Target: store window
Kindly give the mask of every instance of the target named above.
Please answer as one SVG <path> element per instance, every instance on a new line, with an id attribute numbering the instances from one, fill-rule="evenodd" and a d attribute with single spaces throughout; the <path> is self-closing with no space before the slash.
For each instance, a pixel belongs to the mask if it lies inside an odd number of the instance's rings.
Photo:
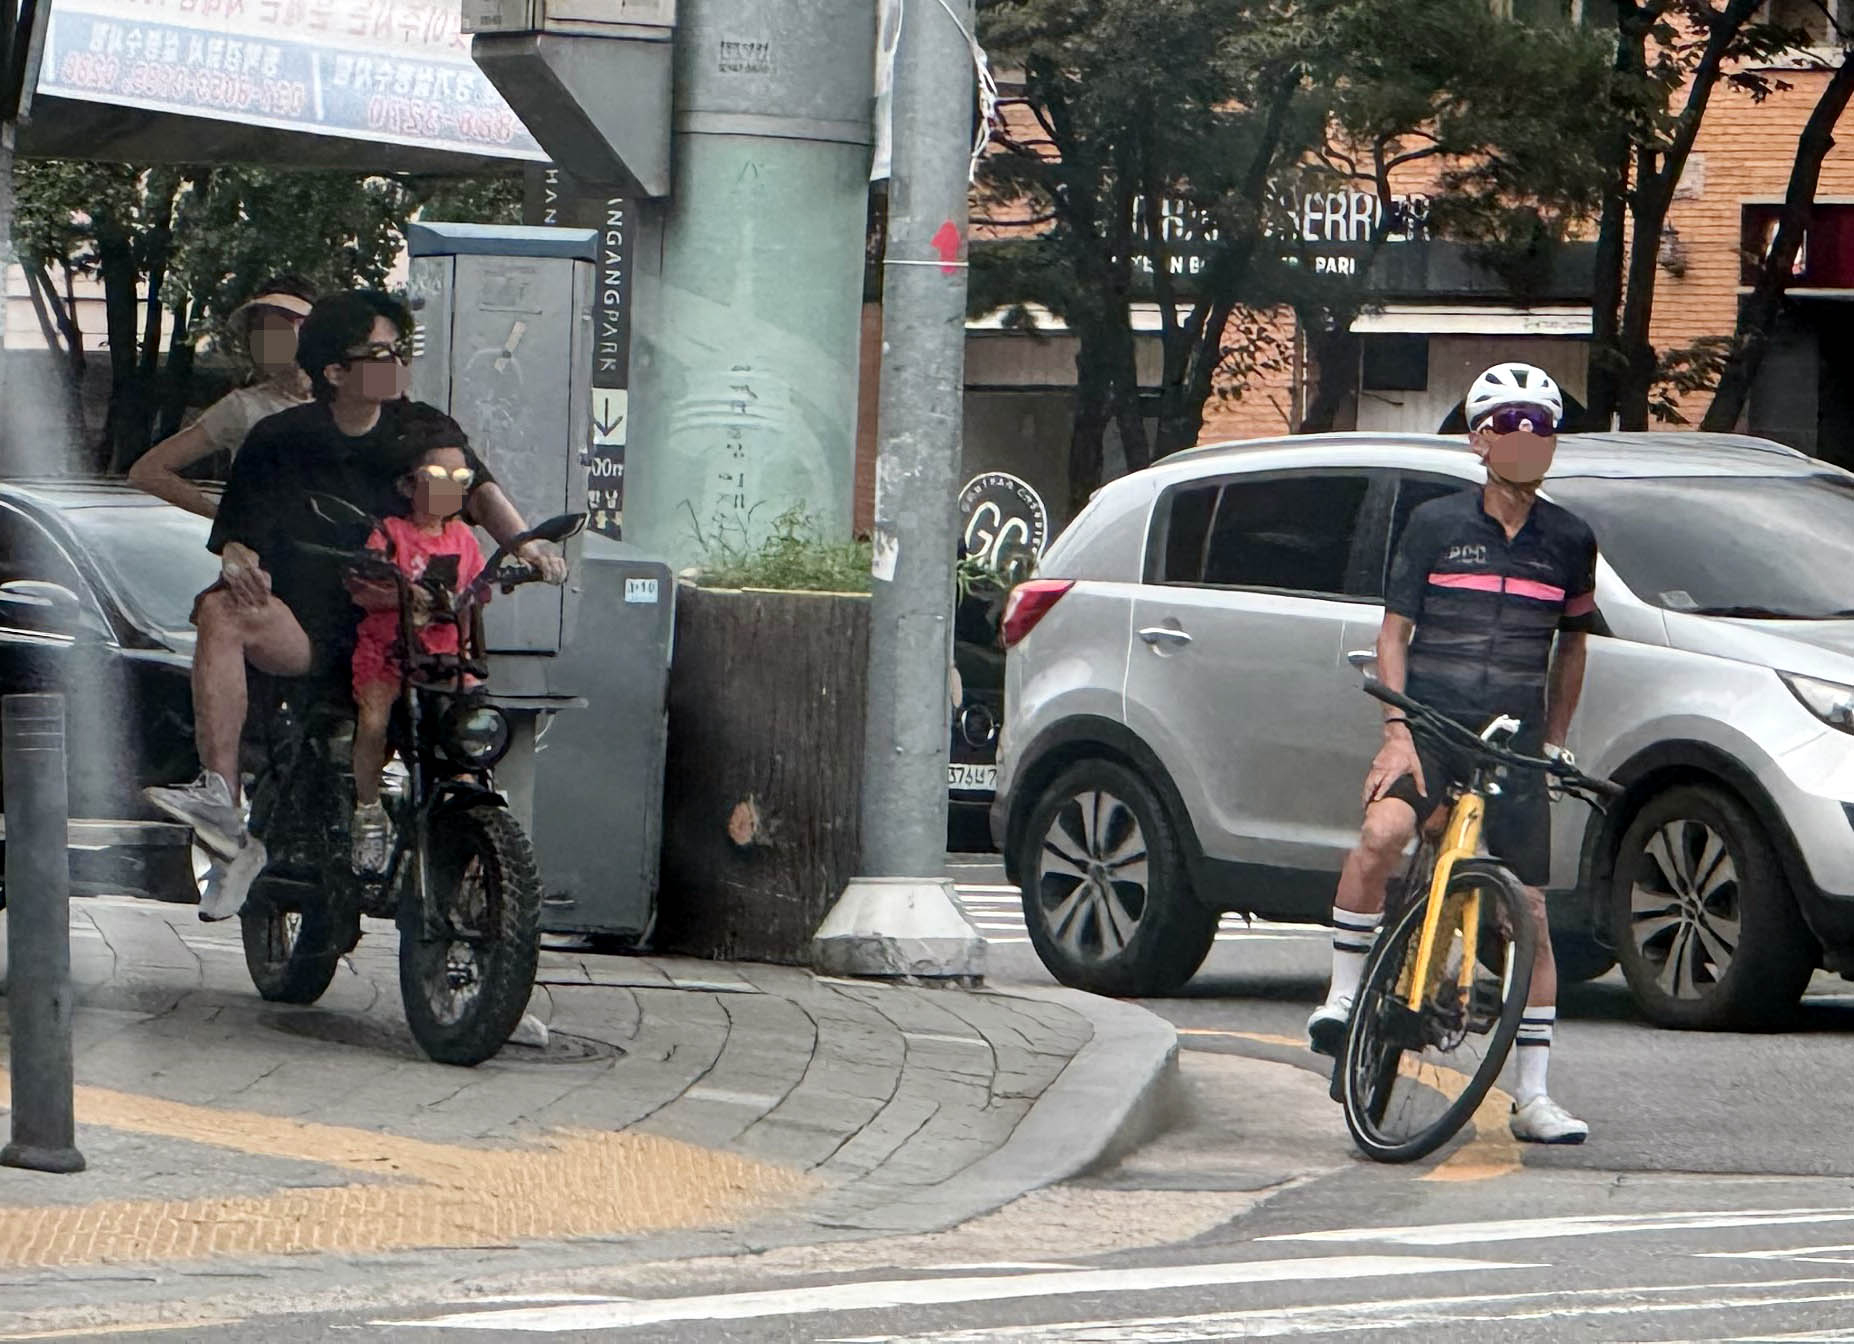
<path id="1" fill-rule="evenodd" d="M 1542 26 L 1557 26 L 1579 24 L 1586 27 L 1612 29 L 1616 26 L 1617 14 L 1615 0 L 1493 0 L 1495 11 L 1503 17 Z"/>
<path id="2" fill-rule="evenodd" d="M 1758 16 L 1760 20 L 1793 30 L 1804 35 L 1806 45 L 1814 47 L 1837 45 L 1840 33 L 1854 28 L 1854 0 L 1769 0 Z"/>

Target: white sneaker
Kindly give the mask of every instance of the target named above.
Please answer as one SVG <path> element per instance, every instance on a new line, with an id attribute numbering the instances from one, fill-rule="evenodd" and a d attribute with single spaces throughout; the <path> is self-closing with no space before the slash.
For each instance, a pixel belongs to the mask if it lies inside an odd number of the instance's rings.
<path id="1" fill-rule="evenodd" d="M 194 782 L 180 786 L 152 787 L 143 790 L 144 796 L 151 804 L 192 828 L 198 840 L 218 858 L 228 860 L 237 855 L 246 838 L 246 820 L 242 809 L 234 803 L 226 780 L 216 772 L 204 770 Z"/>
<path id="2" fill-rule="evenodd" d="M 237 853 L 229 860 L 215 859 L 202 886 L 202 895 L 198 914 L 202 922 L 213 922 L 230 918 L 241 912 L 253 882 L 266 866 L 267 854 L 263 842 L 254 835 L 247 833 Z"/>
<path id="3" fill-rule="evenodd" d="M 1586 1123 L 1574 1117 L 1547 1096 L 1541 1094 L 1522 1104 L 1515 1103 L 1509 1123 L 1513 1137 L 1522 1142 L 1550 1144 L 1582 1144 L 1588 1136 L 1589 1128 Z"/>
<path id="4" fill-rule="evenodd" d="M 377 875 L 385 872 L 391 855 L 391 824 L 383 805 L 377 802 L 370 805 L 357 805 L 352 815 L 351 828 L 351 864 L 356 873 L 363 875 Z"/>
<path id="5" fill-rule="evenodd" d="M 1310 1050 L 1338 1059 L 1342 1051 L 1346 1028 L 1353 1005 L 1353 996 L 1343 995 L 1333 1001 L 1323 1004 L 1310 1015 L 1307 1024 Z"/>

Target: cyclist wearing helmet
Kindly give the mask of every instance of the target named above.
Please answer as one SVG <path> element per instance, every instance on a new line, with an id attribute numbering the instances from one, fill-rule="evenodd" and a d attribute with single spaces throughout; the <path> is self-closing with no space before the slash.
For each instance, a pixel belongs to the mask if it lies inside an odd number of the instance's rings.
<path id="1" fill-rule="evenodd" d="M 1411 513 L 1394 557 L 1377 651 L 1380 680 L 1479 732 L 1496 716 L 1509 713 L 1523 724 L 1513 749 L 1529 755 L 1569 756 L 1562 749 L 1581 690 L 1588 632 L 1599 627 L 1594 595 L 1597 550 L 1593 533 L 1580 518 L 1536 495 L 1553 457 L 1564 400 L 1554 380 L 1534 366 L 1507 362 L 1478 376 L 1464 401 L 1471 445 L 1486 466 L 1486 485 L 1427 502 Z M 1447 803 L 1449 785 L 1465 780 L 1471 766 L 1441 743 L 1415 740 L 1402 713 L 1385 705 L 1384 738 L 1365 780 L 1362 837 L 1342 870 L 1334 911 L 1333 973 L 1326 999 L 1307 1022 L 1312 1049 L 1337 1055 L 1366 956 L 1383 910 L 1387 882 L 1417 830 Z M 1523 1142 L 1581 1143 L 1589 1128 L 1550 1099 L 1545 1080 L 1555 1018 L 1556 970 L 1545 922 L 1543 887 L 1549 877 L 1549 806 L 1545 783 L 1538 776 L 1515 774 L 1488 812 L 1486 845 L 1525 885 L 1540 935 L 1528 1002 L 1517 1039 L 1512 1133 Z"/>

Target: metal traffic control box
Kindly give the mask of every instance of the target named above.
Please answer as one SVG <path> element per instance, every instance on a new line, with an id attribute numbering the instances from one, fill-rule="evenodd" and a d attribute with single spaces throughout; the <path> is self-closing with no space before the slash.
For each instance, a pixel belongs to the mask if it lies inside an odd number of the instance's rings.
<path id="1" fill-rule="evenodd" d="M 498 784 L 533 839 L 547 897 L 543 928 L 639 936 L 647 930 L 654 907 L 674 586 L 667 566 L 639 558 L 636 550 L 588 533 L 567 546 L 572 575 L 563 590 L 534 584 L 492 601 L 485 613 L 493 694 L 529 711 L 518 717 L 515 743 L 498 770 Z M 448 411 L 463 426 L 512 500 L 530 521 L 586 509 L 592 438 L 594 286 L 598 236 L 593 230 L 432 224 L 410 226 L 410 297 L 417 324 L 411 394 Z"/>
<path id="2" fill-rule="evenodd" d="M 576 629 L 556 662 L 558 680 L 587 698 L 589 710 L 556 716 L 538 745 L 533 832 L 546 892 L 541 927 L 552 932 L 595 932 L 643 940 L 653 923 L 660 862 L 664 770 L 667 745 L 667 695 L 676 585 L 668 565 L 642 557 L 634 547 L 588 532 L 575 582 L 582 588 Z"/>

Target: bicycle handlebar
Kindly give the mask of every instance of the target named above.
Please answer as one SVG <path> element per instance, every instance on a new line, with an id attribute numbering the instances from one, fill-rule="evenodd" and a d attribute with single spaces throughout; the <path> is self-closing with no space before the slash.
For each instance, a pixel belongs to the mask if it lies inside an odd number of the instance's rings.
<path id="1" fill-rule="evenodd" d="M 1604 798 L 1617 798 L 1625 791 L 1610 780 L 1593 777 L 1562 761 L 1544 757 L 1531 757 L 1493 746 L 1471 730 L 1424 704 L 1389 688 L 1373 678 L 1367 678 L 1363 687 L 1367 694 L 1412 716 L 1424 726 L 1453 737 L 1478 754 L 1498 762 L 1551 775 L 1574 790 L 1583 790 Z"/>

